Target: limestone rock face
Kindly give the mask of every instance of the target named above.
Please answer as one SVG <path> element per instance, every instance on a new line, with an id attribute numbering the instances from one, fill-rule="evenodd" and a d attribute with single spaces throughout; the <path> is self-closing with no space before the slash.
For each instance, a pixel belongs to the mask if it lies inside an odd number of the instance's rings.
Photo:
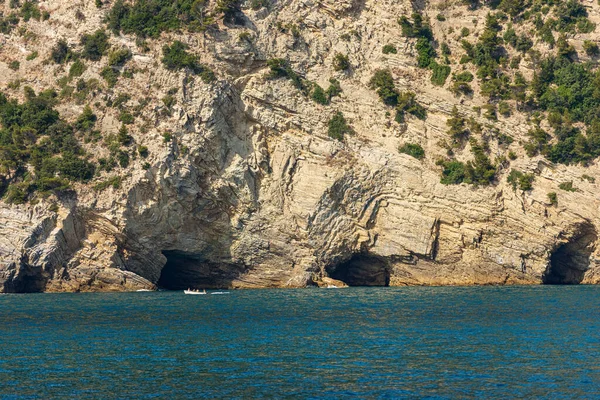
<path id="1" fill-rule="evenodd" d="M 351 285 L 427 285 L 600 283 L 597 247 L 600 222 L 598 184 L 579 178 L 583 175 L 600 176 L 597 162 L 587 167 L 554 165 L 539 157 L 527 158 L 518 143 L 529 128 L 519 115 L 497 121 L 497 128 L 516 138 L 511 147 L 519 156 L 510 166 L 537 175 L 532 192 L 515 191 L 505 180 L 510 168 L 501 169 L 494 186 L 442 185 L 436 159 L 447 151 L 438 143 L 446 137 L 446 121 L 453 107 L 485 123 L 471 108 L 484 101 L 476 96 L 463 100 L 432 84 L 415 65 L 413 46 L 399 34 L 396 18 L 412 10 L 410 1 L 294 1 L 278 2 L 270 12 L 246 10 L 246 27 L 224 27 L 217 33 L 180 36 L 216 71 L 219 81 L 209 86 L 183 72 L 170 72 L 153 63 L 160 58 L 161 41 L 152 44 L 149 54 L 134 54 L 133 62 L 141 71 L 130 80 L 121 79 L 117 90 L 151 101 L 141 114 L 150 127 L 144 132 L 132 129 L 134 139 L 150 148 L 149 169 L 143 169 L 141 159 L 118 171 L 124 179 L 121 187 L 98 192 L 83 184 L 76 187 L 77 196 L 15 206 L 0 202 L 0 291 L 119 291 L 157 288 L 217 287 L 240 288 L 299 287 L 344 283 Z M 401 126 L 385 115 L 390 111 L 367 85 L 376 68 L 390 68 L 400 89 L 414 91 L 429 112 L 426 121 L 410 118 Z M 328 106 L 317 105 L 284 79 L 268 80 L 265 59 L 286 56 L 301 75 L 326 87 L 331 76 L 339 80 L 344 92 Z M 40 54 L 47 56 L 41 44 L 75 33 L 67 6 L 55 6 L 52 29 L 30 28 L 39 37 Z M 327 137 L 327 123 L 335 111 L 342 111 L 356 133 L 342 142 Z M 37 91 L 53 84 L 50 67 L 40 65 L 37 72 L 33 63 L 27 77 Z M 408 142 L 421 144 L 427 155 L 423 161 L 398 152 L 397 147 Z M 352 71 L 334 72 L 332 65 L 335 52 L 349 53 Z M 88 19 L 77 30 L 92 31 L 102 23 L 92 6 L 83 10 Z M 304 23 L 300 38 L 275 28 L 276 22 L 291 23 L 300 20 Z M 109 109 L 98 121 L 103 133 L 118 130 L 116 118 Z M 161 98 L 172 87 L 179 88 L 172 112 L 162 112 Z M 17 77 L 0 62 L 0 83 L 4 86 Z M 18 37 L 5 36 L 2 54 L 18 47 Z M 63 103 L 61 113 L 76 116 L 83 106 Z M 399 54 L 382 55 L 381 46 L 394 42 Z M 573 180 L 579 191 L 559 191 L 558 184 Z M 239 32 L 251 31 L 252 43 L 240 43 Z M 559 192 L 558 206 L 548 202 L 548 192 Z M 122 36 L 119 43 L 134 48 L 135 38 Z M 171 142 L 163 140 L 165 130 L 173 132 Z M 101 68 L 91 67 L 85 73 L 95 76 Z M 435 34 L 441 36 L 443 27 L 434 25 Z M 470 20 L 477 16 L 467 15 L 453 21 Z M 469 158 L 466 150 L 457 157 Z M 492 146 L 493 155 L 502 150 Z"/>

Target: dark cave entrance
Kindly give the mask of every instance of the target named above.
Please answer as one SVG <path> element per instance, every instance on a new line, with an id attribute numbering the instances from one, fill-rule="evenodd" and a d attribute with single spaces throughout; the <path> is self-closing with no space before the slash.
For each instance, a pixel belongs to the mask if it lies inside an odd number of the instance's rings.
<path id="1" fill-rule="evenodd" d="M 244 268 L 233 264 L 225 263 L 217 263 L 206 260 L 202 255 L 173 250 L 174 251 L 162 251 L 163 255 L 168 259 L 162 270 L 158 283 L 159 288 L 171 290 L 183 290 L 188 288 L 203 289 L 208 289 L 229 288 L 233 279 L 237 278 Z"/>
<path id="2" fill-rule="evenodd" d="M 389 286 L 390 282 L 390 269 L 388 263 L 384 260 L 376 256 L 361 254 L 355 254 L 347 261 L 328 268 L 327 272 L 331 278 L 345 282 L 348 286 Z"/>
<path id="3" fill-rule="evenodd" d="M 560 284 L 569 285 L 578 284 L 582 282 L 586 272 L 589 268 L 591 255 L 594 250 L 594 244 L 597 239 L 597 234 L 593 225 L 587 223 L 581 225 L 572 239 L 556 248 L 552 253 L 550 258 L 550 262 L 542 277 L 543 284 L 562 285 Z"/>
<path id="4" fill-rule="evenodd" d="M 45 291 L 48 279 L 48 276 L 41 267 L 24 264 L 20 266 L 18 274 L 12 281 L 5 282 L 3 289 L 5 293 L 39 293 Z"/>

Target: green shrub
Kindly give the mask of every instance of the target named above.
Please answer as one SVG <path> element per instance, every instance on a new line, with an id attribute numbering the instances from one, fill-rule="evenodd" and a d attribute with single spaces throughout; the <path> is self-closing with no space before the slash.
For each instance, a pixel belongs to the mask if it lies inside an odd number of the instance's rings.
<path id="1" fill-rule="evenodd" d="M 123 48 L 115 51 L 111 51 L 109 55 L 108 65 L 116 67 L 124 65 L 126 62 L 132 58 L 132 54 L 129 49 Z"/>
<path id="2" fill-rule="evenodd" d="M 20 66 L 20 62 L 15 60 L 16 61 L 11 61 L 8 65 L 9 68 L 15 71 L 19 70 Z"/>
<path id="3" fill-rule="evenodd" d="M 103 191 L 109 187 L 113 187 L 115 190 L 120 189 L 123 178 L 120 176 L 114 176 L 102 182 L 100 182 L 93 186 L 94 191 Z"/>
<path id="4" fill-rule="evenodd" d="M 26 0 L 21 7 L 20 13 L 22 18 L 26 22 L 31 19 L 40 20 L 41 16 L 41 12 L 36 2 Z"/>
<path id="5" fill-rule="evenodd" d="M 507 102 L 503 101 L 498 103 L 498 111 L 501 115 L 505 117 L 509 117 L 511 114 L 511 108 L 509 104 Z"/>
<path id="6" fill-rule="evenodd" d="M 328 105 L 329 103 L 329 99 L 324 89 L 317 84 L 315 83 L 313 86 L 313 90 L 311 96 L 312 99 L 317 103 L 323 105 Z"/>
<path id="7" fill-rule="evenodd" d="M 108 15 L 107 20 L 109 28 L 116 33 L 122 32 L 128 34 L 135 34 L 140 37 L 151 37 L 156 38 L 163 32 L 177 31 L 184 28 L 189 31 L 196 32 L 203 31 L 214 23 L 214 18 L 208 11 L 209 0 L 135 0 L 131 2 L 126 2 L 122 0 L 116 0 L 113 5 Z"/>
<path id="8" fill-rule="evenodd" d="M 555 206 L 559 205 L 558 204 L 557 194 L 554 192 L 550 192 L 546 194 L 551 205 Z"/>
<path id="9" fill-rule="evenodd" d="M 390 71 L 386 69 L 381 71 L 381 70 L 376 70 L 369 83 L 371 88 L 376 89 L 377 93 L 383 102 L 387 105 L 396 106 L 398 103 L 399 92 L 396 90 L 393 78 Z"/>
<path id="10" fill-rule="evenodd" d="M 382 49 L 383 54 L 397 54 L 397 50 L 395 46 L 391 44 L 386 44 L 388 45 L 384 45 Z"/>
<path id="11" fill-rule="evenodd" d="M 198 56 L 191 54 L 186 51 L 189 47 L 180 41 L 174 41 L 171 46 L 165 44 L 162 49 L 163 53 L 162 61 L 166 69 L 173 71 L 189 68 L 194 74 L 198 74 L 205 83 L 210 83 L 216 80 L 214 73 L 207 67 L 198 62 Z"/>
<path id="12" fill-rule="evenodd" d="M 223 20 L 227 22 L 233 22 L 236 14 L 241 11 L 241 0 L 217 0 L 216 9 L 215 7 L 215 12 L 223 14 Z"/>
<path id="13" fill-rule="evenodd" d="M 579 190 L 573 185 L 573 181 L 567 181 L 569 182 L 564 182 L 559 184 L 559 188 L 562 190 L 572 192 L 576 192 Z"/>
<path id="14" fill-rule="evenodd" d="M 244 42 L 251 43 L 252 41 L 252 35 L 247 31 L 243 31 L 245 32 L 241 32 L 238 36 L 238 38 L 240 42 Z"/>
<path id="15" fill-rule="evenodd" d="M 430 40 L 424 37 L 420 37 L 417 41 L 416 47 L 418 55 L 417 56 L 417 63 L 418 67 L 422 68 L 426 68 L 430 66 L 430 65 L 434 60 L 436 56 L 435 50 L 431 44 Z"/>
<path id="16" fill-rule="evenodd" d="M 352 134 L 353 132 L 352 128 L 348 124 L 344 116 L 341 112 L 337 112 L 330 120 L 328 124 L 328 135 L 332 138 L 343 142 L 345 134 Z"/>
<path id="17" fill-rule="evenodd" d="M 86 68 L 85 64 L 79 60 L 76 60 L 71 66 L 69 70 L 69 78 L 79 77 L 80 76 L 85 72 Z"/>
<path id="18" fill-rule="evenodd" d="M 38 56 L 39 55 L 37 51 L 33 51 L 33 52 L 28 55 L 27 54 L 26 60 L 29 61 L 36 59 Z"/>
<path id="19" fill-rule="evenodd" d="M 63 64 L 73 57 L 73 53 L 69 48 L 67 42 L 62 39 L 52 48 L 51 54 L 51 58 L 55 63 L 59 64 Z"/>
<path id="20" fill-rule="evenodd" d="M 516 190 L 518 186 L 520 190 L 524 191 L 528 191 L 534 189 L 532 184 L 535 178 L 534 174 L 525 174 L 520 171 L 513 169 L 510 173 L 507 178 L 507 182 L 511 184 L 514 190 Z"/>
<path id="21" fill-rule="evenodd" d="M 97 120 L 97 116 L 93 113 L 92 109 L 87 105 L 77 119 L 75 124 L 75 128 L 80 131 L 84 132 L 91 131 L 94 127 Z"/>
<path id="22" fill-rule="evenodd" d="M 143 158 L 147 158 L 149 154 L 149 151 L 147 147 L 142 145 L 140 145 L 137 150 L 138 150 L 139 155 Z"/>
<path id="23" fill-rule="evenodd" d="M 130 112 L 126 111 L 122 111 L 119 116 L 118 120 L 124 124 L 127 125 L 133 124 L 133 123 L 135 119 L 133 115 Z"/>
<path id="24" fill-rule="evenodd" d="M 448 65 L 441 65 L 434 61 L 429 65 L 432 69 L 433 73 L 431 78 L 431 82 L 435 85 L 440 86 L 444 85 L 448 76 L 450 75 L 451 69 Z"/>
<path id="25" fill-rule="evenodd" d="M 176 99 L 175 97 L 171 95 L 168 95 L 164 97 L 163 96 L 162 101 L 163 103 L 167 109 L 171 109 L 176 103 Z"/>
<path id="26" fill-rule="evenodd" d="M 251 0 L 250 3 L 250 5 L 251 9 L 256 11 L 261 9 L 262 8 L 268 8 L 270 5 L 270 1 L 268 0 Z"/>
<path id="27" fill-rule="evenodd" d="M 456 74 L 453 76 L 453 80 L 457 81 L 458 82 L 472 82 L 474 78 L 474 77 L 471 72 L 467 71 L 463 71 L 463 72 Z"/>
<path id="28" fill-rule="evenodd" d="M 125 124 L 123 123 L 120 128 L 117 135 L 117 141 L 120 145 L 127 146 L 133 141 L 133 137 L 129 135 L 129 132 Z"/>
<path id="29" fill-rule="evenodd" d="M 80 41 L 83 48 L 81 56 L 92 61 L 96 61 L 100 60 L 103 55 L 107 52 L 109 48 L 108 37 L 104 31 L 105 30 L 99 30 L 92 34 L 85 34 L 82 36 Z"/>
<path id="30" fill-rule="evenodd" d="M 396 107 L 396 121 L 400 123 L 404 122 L 406 113 L 410 114 L 421 120 L 425 120 L 427 116 L 426 109 L 416 101 L 416 97 L 415 93 L 411 92 L 401 92 L 398 97 L 398 103 Z"/>
<path id="31" fill-rule="evenodd" d="M 340 53 L 336 53 L 334 57 L 333 64 L 334 70 L 337 71 L 345 71 L 349 69 L 351 65 L 350 64 L 348 56 Z"/>
<path id="32" fill-rule="evenodd" d="M 591 183 L 595 183 L 596 179 L 593 177 L 586 174 L 583 174 L 581 177 L 582 180 L 586 180 Z"/>
<path id="33" fill-rule="evenodd" d="M 288 61 L 284 59 L 276 58 L 267 60 L 267 64 L 270 69 L 268 76 L 269 79 L 273 79 L 284 78 L 289 79 L 297 89 L 301 90 L 301 91 L 306 94 L 309 88 L 308 82 L 295 72 L 291 67 Z"/>
<path id="34" fill-rule="evenodd" d="M 461 144 L 469 136 L 469 132 L 466 128 L 466 120 L 458 111 L 457 107 L 454 105 L 451 115 L 451 117 L 447 120 L 446 124 L 449 128 L 447 133 L 451 138 L 456 145 Z"/>
<path id="35" fill-rule="evenodd" d="M 1 14 L 0 17 L 0 33 L 5 34 L 10 34 L 13 29 L 19 24 L 20 20 L 19 16 L 13 12 L 8 15 L 4 18 Z"/>
<path id="36" fill-rule="evenodd" d="M 407 143 L 406 143 L 398 149 L 400 153 L 403 153 L 411 156 L 415 158 L 420 160 L 424 158 L 425 156 L 425 152 L 423 148 L 419 144 Z"/>
<path id="37" fill-rule="evenodd" d="M 129 153 L 123 150 L 119 150 L 116 156 L 119 164 L 122 168 L 126 168 L 128 167 L 130 162 L 130 158 Z"/>
<path id="38" fill-rule="evenodd" d="M 107 66 L 100 72 L 100 76 L 105 79 L 109 88 L 111 88 L 115 86 L 118 80 L 119 74 L 120 76 L 119 72 L 111 67 Z"/>
<path id="39" fill-rule="evenodd" d="M 466 176 L 466 167 L 464 163 L 457 161 L 439 161 L 438 165 L 442 166 L 443 170 L 442 172 L 441 183 L 446 185 L 455 184 L 460 184 L 465 180 Z"/>
<path id="40" fill-rule="evenodd" d="M 339 96 L 342 92 L 342 89 L 339 81 L 334 78 L 329 78 L 330 85 L 325 93 L 330 101 L 333 97 Z"/>
<path id="41" fill-rule="evenodd" d="M 600 50 L 598 46 L 595 42 L 589 40 L 585 40 L 583 44 L 583 48 L 586 54 L 591 57 L 597 56 L 600 54 Z"/>

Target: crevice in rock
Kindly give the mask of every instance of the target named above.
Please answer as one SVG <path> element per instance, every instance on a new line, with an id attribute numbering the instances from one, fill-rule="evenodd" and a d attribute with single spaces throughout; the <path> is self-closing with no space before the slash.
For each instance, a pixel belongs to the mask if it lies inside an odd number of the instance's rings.
<path id="1" fill-rule="evenodd" d="M 349 260 L 326 268 L 326 272 L 331 278 L 342 281 L 349 286 L 389 286 L 390 280 L 390 269 L 389 264 L 385 259 L 368 254 L 354 254 Z"/>
<path id="2" fill-rule="evenodd" d="M 578 284 L 582 282 L 586 272 L 589 268 L 591 255 L 594 250 L 594 246 L 597 239 L 597 233 L 595 227 L 590 223 L 586 222 L 578 226 L 573 236 L 566 242 L 557 247 L 551 254 L 550 261 L 546 270 L 542 276 L 542 282 L 545 284 Z"/>
<path id="3" fill-rule="evenodd" d="M 243 266 L 235 264 L 214 262 L 207 260 L 200 254 L 189 253 L 175 250 L 171 250 L 161 252 L 168 260 L 162 269 L 160 277 L 157 284 L 159 288 L 171 290 L 181 290 L 189 288 L 195 288 L 199 289 L 208 288 L 230 288 L 232 281 L 238 277 L 244 270 Z"/>

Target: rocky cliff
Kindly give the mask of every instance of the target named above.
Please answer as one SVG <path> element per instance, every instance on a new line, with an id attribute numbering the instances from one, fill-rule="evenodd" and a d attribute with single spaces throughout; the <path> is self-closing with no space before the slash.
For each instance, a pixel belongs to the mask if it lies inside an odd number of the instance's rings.
<path id="1" fill-rule="evenodd" d="M 555 164 L 540 154 L 528 156 L 523 148 L 531 128 L 531 113 L 516 112 L 488 120 L 478 108 L 489 102 L 478 90 L 468 97 L 450 92 L 451 77 L 442 86 L 432 83 L 430 71 L 418 67 L 415 39 L 402 35 L 397 19 L 418 12 L 425 16 L 437 41 L 449 43 L 448 61 L 454 72 L 475 68 L 461 63 L 460 27 L 467 27 L 475 38 L 483 31 L 488 7 L 470 8 L 458 1 L 411 2 L 386 0 L 274 0 L 266 6 L 242 3 L 233 21 L 218 20 L 209 29 L 191 32 L 183 28 L 141 40 L 135 34 L 111 33 L 108 37 L 111 48 L 129 49 L 131 56 L 124 73 L 112 87 L 100 76 L 109 61 L 106 54 L 99 61 L 86 62 L 79 81 L 96 83 L 95 88 L 78 96 L 74 78 L 72 84 L 58 81 L 69 74 L 69 65 L 50 62 L 52 48 L 64 38 L 71 48 L 78 50 L 81 36 L 104 28 L 112 3 L 45 1 L 35 5 L 50 16 L 19 22 L 18 27 L 0 35 L 0 86 L 9 97 L 23 100 L 23 86 L 32 87 L 36 93 L 51 88 L 62 91 L 56 104 L 62 118 L 73 122 L 88 104 L 97 117 L 95 125 L 102 139 L 89 141 L 79 137 L 90 161 L 108 157 L 107 137 L 119 131 L 124 111 L 136 119 L 126 126 L 133 142 L 129 165 L 115 165 L 110 171 L 97 169 L 91 181 L 72 183 L 71 190 L 32 197 L 21 204 L 0 201 L 0 291 L 121 291 L 148 288 L 229 288 L 302 287 L 333 277 L 350 285 L 393 285 L 539 284 L 539 283 L 596 283 L 600 281 L 597 226 L 600 224 L 598 184 L 594 182 L 600 171 L 597 162 Z M 498 170 L 490 185 L 441 184 L 439 160 L 448 156 L 448 121 L 454 110 L 484 127 L 482 133 L 472 133 L 479 140 L 487 140 L 487 154 Z M 397 122 L 369 82 L 376 70 L 390 70 L 397 90 L 415 92 L 417 101 L 426 109 L 426 119 L 409 115 Z M 331 77 L 342 87 L 340 95 L 321 105 L 297 87 L 292 79 L 273 78 L 267 61 L 279 58 L 286 59 L 301 79 L 327 88 Z M 206 83 L 189 69 L 169 70 L 161 63 L 163 45 L 179 40 L 215 73 L 216 80 Z M 328 122 L 340 111 L 352 130 L 341 141 L 328 136 Z M 533 187 L 523 191 L 506 180 L 513 169 L 534 176 Z M 595 33 L 573 33 L 569 42 L 580 52 L 585 40 L 594 40 Z M 467 143 L 452 150 L 455 160 L 468 161 L 474 158 Z M 417 157 L 397 151 L 405 143 L 420 144 L 425 156 Z M 600 5 L 586 2 L 589 21 L 600 21 Z M 524 60 L 518 68 L 527 79 L 532 79 L 536 66 Z M 505 133 L 515 140 L 504 144 L 485 132 Z M 349 56 L 347 68 L 335 68 L 337 53 Z M 556 51 L 545 44 L 534 44 L 542 55 Z M 8 0 L 2 9 L 5 17 L 12 11 Z M 135 145 L 146 149 L 144 156 L 136 155 Z M 573 190 L 560 190 L 559 184 L 570 183 Z M 384 45 L 392 45 L 396 51 L 381 52 Z M 513 110 L 518 108 L 517 100 L 507 100 Z M 16 175 L 5 169 L 5 178 Z"/>

